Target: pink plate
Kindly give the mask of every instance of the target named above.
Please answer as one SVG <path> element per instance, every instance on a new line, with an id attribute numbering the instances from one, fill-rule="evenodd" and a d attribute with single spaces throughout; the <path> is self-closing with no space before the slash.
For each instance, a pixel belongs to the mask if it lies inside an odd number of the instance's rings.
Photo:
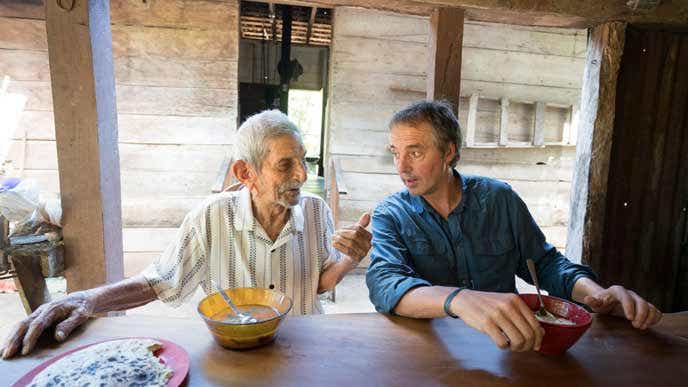
<path id="1" fill-rule="evenodd" d="M 190 360 L 186 351 L 178 345 L 170 341 L 158 338 L 140 337 L 129 337 L 127 338 L 120 338 L 100 341 L 79 347 L 51 358 L 38 365 L 16 382 L 12 387 L 21 387 L 28 386 L 32 381 L 36 375 L 53 363 L 66 356 L 91 346 L 105 342 L 129 339 L 151 339 L 162 343 L 163 348 L 155 353 L 162 363 L 173 369 L 173 375 L 167 383 L 167 387 L 177 387 L 181 385 L 188 373 Z"/>

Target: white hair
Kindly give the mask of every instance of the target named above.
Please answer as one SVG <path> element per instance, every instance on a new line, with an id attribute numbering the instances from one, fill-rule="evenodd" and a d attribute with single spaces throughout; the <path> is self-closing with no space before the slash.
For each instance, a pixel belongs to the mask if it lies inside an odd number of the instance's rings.
<path id="1" fill-rule="evenodd" d="M 267 142 L 271 139 L 285 135 L 292 135 L 303 147 L 303 142 L 300 131 L 294 123 L 290 121 L 287 115 L 278 110 L 266 110 L 248 118 L 239 128 L 236 135 L 234 149 L 234 160 L 244 160 L 260 171 L 263 162 L 269 151 Z"/>

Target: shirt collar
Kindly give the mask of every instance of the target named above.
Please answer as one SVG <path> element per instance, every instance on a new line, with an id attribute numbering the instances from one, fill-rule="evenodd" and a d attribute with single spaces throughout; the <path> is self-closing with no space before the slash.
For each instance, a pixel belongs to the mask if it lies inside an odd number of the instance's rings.
<path id="1" fill-rule="evenodd" d="M 474 209 L 480 209 L 480 202 L 466 180 L 456 169 L 452 169 L 453 175 L 460 180 L 462 189 L 462 196 L 461 201 L 457 207 L 451 212 L 462 212 L 465 208 Z M 415 195 L 409 194 L 412 206 L 417 213 L 421 213 L 426 210 L 435 210 L 419 195 Z"/>
<path id="2" fill-rule="evenodd" d="M 244 187 L 239 191 L 238 206 L 235 211 L 236 215 L 234 218 L 234 228 L 238 231 L 254 231 L 255 227 L 255 220 L 252 209 L 251 193 L 247 187 Z M 296 205 L 290 208 L 290 217 L 289 224 L 286 226 L 291 228 L 292 232 L 303 232 L 304 226 L 304 216 L 300 201 Z"/>
<path id="3" fill-rule="evenodd" d="M 292 227 L 293 232 L 297 232 L 302 233 L 304 228 L 304 216 L 302 207 L 301 208 L 300 200 L 296 205 L 291 207 L 290 216 L 290 220 Z"/>
<path id="4" fill-rule="evenodd" d="M 238 231 L 246 230 L 250 231 L 254 230 L 255 220 L 252 211 L 251 195 L 248 187 L 243 187 L 239 192 L 238 205 L 235 211 L 236 216 L 234 218 L 234 228 Z"/>

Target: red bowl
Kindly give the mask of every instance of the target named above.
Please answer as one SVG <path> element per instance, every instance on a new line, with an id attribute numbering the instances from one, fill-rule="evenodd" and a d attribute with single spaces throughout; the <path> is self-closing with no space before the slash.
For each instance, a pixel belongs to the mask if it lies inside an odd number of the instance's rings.
<path id="1" fill-rule="evenodd" d="M 555 297 L 543 295 L 543 301 L 547 310 L 556 315 L 572 321 L 575 325 L 562 325 L 539 321 L 545 332 L 539 352 L 546 355 L 562 355 L 569 348 L 581 337 L 590 326 L 592 322 L 592 316 L 583 308 L 574 303 Z M 539 310 L 539 302 L 536 294 L 520 294 L 521 299 L 534 311 Z"/>

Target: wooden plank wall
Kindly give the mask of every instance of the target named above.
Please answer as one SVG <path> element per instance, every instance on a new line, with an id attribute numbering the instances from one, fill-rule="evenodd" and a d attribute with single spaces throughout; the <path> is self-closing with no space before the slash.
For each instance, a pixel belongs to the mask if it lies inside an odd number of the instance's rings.
<path id="1" fill-rule="evenodd" d="M 233 134 L 236 129 L 238 60 L 238 0 L 160 0 L 153 2 L 111 0 L 111 13 L 113 48 L 117 96 L 123 217 L 125 232 L 125 271 L 129 272 L 130 253 L 141 254 L 140 241 L 150 238 L 157 230 L 130 232 L 127 228 L 172 228 L 177 226 L 191 207 L 209 193 L 223 158 L 231 152 Z M 44 5 L 27 3 L 0 4 L 0 79 L 7 74 L 11 80 L 8 92 L 26 95 L 28 99 L 10 149 L 10 156 L 16 169 L 23 169 L 22 176 L 37 179 L 46 191 L 58 192 L 59 188 L 45 26 Z M 154 247 L 143 248 L 148 252 L 164 244 L 159 243 Z"/>
<path id="2" fill-rule="evenodd" d="M 428 18 L 338 6 L 335 10 L 330 75 L 328 155 L 340 157 L 349 194 L 340 196 L 340 209 L 342 225 L 355 221 L 362 211 L 372 209 L 379 200 L 402 187 L 385 148 L 387 141 L 386 122 L 394 112 L 411 102 L 425 97 Z M 477 106 L 475 140 L 492 141 L 499 136 L 500 114 L 499 100 L 505 97 L 510 100 L 509 119 L 511 136 L 526 141 L 534 124 L 535 103 L 539 101 L 551 103 L 544 118 L 544 141 L 553 142 L 564 132 L 563 125 L 571 121 L 557 108 L 578 104 L 587 42 L 585 30 L 552 29 L 511 26 L 465 21 L 462 66 L 460 120 L 465 130 L 467 121 L 469 98 L 473 93 L 481 95 Z M 550 241 L 563 250 L 566 240 L 572 170 L 575 159 L 575 147 L 571 145 L 549 145 L 545 147 L 476 147 L 464 149 L 459 169 L 465 172 L 491 176 L 507 181 L 520 193 Z"/>
<path id="3" fill-rule="evenodd" d="M 607 185 L 606 216 L 603 228 L 600 232 L 604 236 L 603 249 L 590 257 L 590 263 L 599 275 L 601 285 L 620 284 L 632 289 L 665 312 L 675 312 L 688 310 L 688 277 L 685 269 L 688 265 L 688 120 L 688 33 L 674 32 L 643 28 L 630 25 L 626 30 L 626 40 L 620 67 L 616 97 L 616 112 Z"/>

